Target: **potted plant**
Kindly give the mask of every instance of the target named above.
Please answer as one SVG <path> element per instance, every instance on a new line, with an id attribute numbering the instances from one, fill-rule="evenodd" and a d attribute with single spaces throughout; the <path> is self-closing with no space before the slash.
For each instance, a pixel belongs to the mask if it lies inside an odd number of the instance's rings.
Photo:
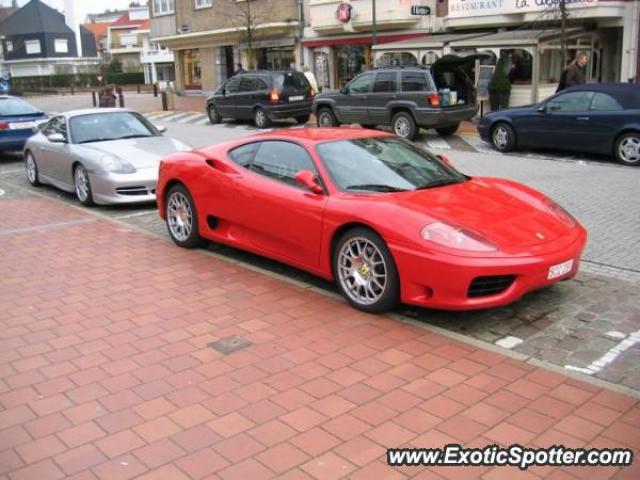
<path id="1" fill-rule="evenodd" d="M 498 63 L 488 87 L 489 93 L 489 98 L 492 112 L 503 108 L 508 108 L 511 89 L 511 84 L 506 70 L 507 62 L 503 57 Z"/>

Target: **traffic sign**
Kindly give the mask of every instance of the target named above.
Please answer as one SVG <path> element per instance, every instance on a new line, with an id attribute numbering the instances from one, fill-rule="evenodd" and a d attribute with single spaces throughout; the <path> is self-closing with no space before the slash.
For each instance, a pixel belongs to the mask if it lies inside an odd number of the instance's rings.
<path id="1" fill-rule="evenodd" d="M 429 6 L 421 5 L 412 5 L 411 8 L 411 14 L 414 15 L 430 15 L 430 8 Z"/>

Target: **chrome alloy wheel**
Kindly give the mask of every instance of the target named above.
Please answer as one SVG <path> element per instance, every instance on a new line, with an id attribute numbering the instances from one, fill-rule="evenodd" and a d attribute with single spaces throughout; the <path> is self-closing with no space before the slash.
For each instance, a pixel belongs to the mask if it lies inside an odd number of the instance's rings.
<path id="1" fill-rule="evenodd" d="M 25 160 L 25 165 L 27 177 L 30 183 L 34 184 L 37 180 L 37 169 L 33 155 L 31 153 L 27 153 Z"/>
<path id="2" fill-rule="evenodd" d="M 493 135 L 493 143 L 497 148 L 502 149 L 508 146 L 509 140 L 509 132 L 504 126 L 500 125 L 494 128 Z"/>
<path id="3" fill-rule="evenodd" d="M 169 229 L 176 240 L 183 242 L 187 240 L 191 234 L 193 226 L 193 212 L 188 198 L 182 192 L 174 192 L 170 197 L 167 203 L 167 216 Z"/>
<path id="4" fill-rule="evenodd" d="M 370 305 L 377 302 L 384 294 L 387 283 L 387 268 L 382 254 L 376 245 L 366 238 L 360 237 L 353 237 L 343 244 L 338 257 L 338 278 L 343 289 L 354 302 L 363 305 Z"/>
<path id="5" fill-rule="evenodd" d="M 618 147 L 619 156 L 622 160 L 627 163 L 635 163 L 640 162 L 640 136 L 632 136 L 628 136 L 621 141 Z"/>
<path id="6" fill-rule="evenodd" d="M 394 126 L 394 133 L 402 138 L 407 138 L 411 131 L 411 127 L 410 123 L 408 119 L 404 117 L 400 117 L 395 121 Z"/>
<path id="7" fill-rule="evenodd" d="M 81 165 L 78 165 L 75 170 L 74 174 L 75 184 L 75 188 L 78 198 L 81 202 L 85 202 L 88 199 L 90 190 L 89 181 L 88 175 L 85 168 Z"/>

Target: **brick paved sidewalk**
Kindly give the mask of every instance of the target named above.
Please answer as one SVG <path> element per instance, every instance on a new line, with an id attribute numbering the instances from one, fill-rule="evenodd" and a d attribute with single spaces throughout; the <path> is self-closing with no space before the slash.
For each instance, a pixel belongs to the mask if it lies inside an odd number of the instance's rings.
<path id="1" fill-rule="evenodd" d="M 162 479 L 352 478 L 357 479 L 407 478 L 560 479 L 585 478 L 640 478 L 639 461 L 629 468 L 533 468 L 523 473 L 514 468 L 390 468 L 385 465 L 385 448 L 405 446 L 440 447 L 449 442 L 472 446 L 519 443 L 543 448 L 554 445 L 601 447 L 640 447 L 640 405 L 637 400 L 388 318 L 363 314 L 339 301 L 195 251 L 186 251 L 161 240 L 48 199 L 29 198 L 0 200 L 5 215 L 0 233 L 0 478 L 43 480 L 63 478 L 113 480 L 133 478 Z M 254 345 L 226 356 L 207 348 L 208 343 L 238 334 Z"/>

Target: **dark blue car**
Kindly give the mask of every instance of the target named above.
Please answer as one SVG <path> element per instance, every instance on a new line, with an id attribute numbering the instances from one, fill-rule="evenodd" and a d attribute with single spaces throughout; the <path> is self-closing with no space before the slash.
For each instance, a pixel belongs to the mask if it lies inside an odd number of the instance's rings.
<path id="1" fill-rule="evenodd" d="M 0 95 L 0 152 L 22 150 L 27 139 L 34 134 L 34 128 L 37 122 L 47 119 L 47 115 L 22 99 L 5 95 Z"/>
<path id="2" fill-rule="evenodd" d="M 543 148 L 612 155 L 621 163 L 628 165 L 640 165 L 640 84 L 610 83 L 608 84 L 590 84 L 571 87 L 535 105 L 507 109 L 489 113 L 480 122 L 478 130 L 482 139 L 493 144 L 496 149 L 504 152 L 523 147 Z"/>

